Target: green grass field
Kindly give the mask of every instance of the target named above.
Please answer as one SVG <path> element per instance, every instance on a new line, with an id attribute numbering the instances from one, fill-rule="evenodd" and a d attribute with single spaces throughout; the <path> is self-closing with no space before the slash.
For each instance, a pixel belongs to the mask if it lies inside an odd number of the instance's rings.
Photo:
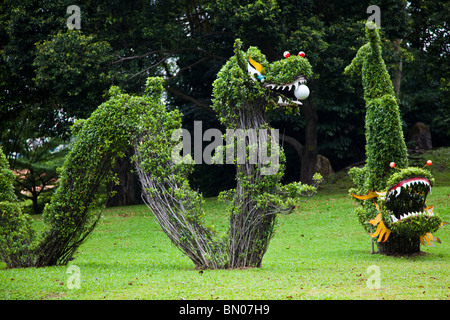
<path id="1" fill-rule="evenodd" d="M 369 238 L 353 213 L 354 201 L 346 194 L 350 183 L 345 172 L 340 172 L 322 187 L 317 195 L 301 205 L 292 214 L 279 216 L 276 233 L 264 258 L 262 267 L 239 270 L 196 270 L 192 262 L 173 246 L 157 224 L 145 205 L 104 209 L 104 215 L 93 233 L 80 248 L 73 261 L 67 266 L 20 269 L 0 269 L 0 299 L 240 299 L 450 299 L 450 226 L 445 227 L 433 234 L 443 241 L 435 247 L 421 247 L 424 254 L 408 257 L 394 257 L 370 253 L 371 246 Z M 435 205 L 435 211 L 446 221 L 450 221 L 450 208 L 449 149 L 444 149 L 428 156 L 435 162 L 431 169 L 437 180 L 427 203 Z M 226 230 L 227 220 L 224 205 L 211 198 L 206 200 L 205 207 L 209 220 L 222 230 Z M 67 274 L 71 265 L 79 267 L 79 288 L 71 288 L 73 274 Z M 376 274 L 368 271 L 371 265 L 379 270 L 380 288 L 373 288 L 371 280 Z M 420 158 L 415 160 L 422 165 L 426 162 Z"/>

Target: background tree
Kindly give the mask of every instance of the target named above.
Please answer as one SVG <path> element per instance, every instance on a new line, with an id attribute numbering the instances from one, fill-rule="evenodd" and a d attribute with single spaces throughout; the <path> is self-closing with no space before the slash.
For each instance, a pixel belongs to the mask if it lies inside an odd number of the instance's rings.
<path id="1" fill-rule="evenodd" d="M 405 41 L 413 58 L 410 62 L 404 65 L 401 98 L 401 105 L 405 114 L 404 118 L 409 124 L 420 121 L 430 126 L 434 146 L 448 145 L 450 130 L 450 88 L 450 51 L 449 40 L 450 28 L 448 20 L 450 13 L 450 1 L 441 1 L 437 2 L 421 0 L 409 1 L 408 12 L 411 17 L 410 22 L 411 27 Z"/>
<path id="2" fill-rule="evenodd" d="M 362 89 L 359 83 L 342 75 L 342 71 L 365 40 L 357 22 L 368 19 L 366 11 L 371 1 L 274 0 L 270 1 L 196 0 L 143 1 L 85 1 L 80 5 L 82 25 L 80 31 L 69 32 L 66 25 L 68 1 L 7 0 L 1 3 L 0 23 L 1 55 L 0 71 L 1 131 L 0 141 L 11 164 L 21 134 L 20 125 L 22 119 L 33 119 L 33 127 L 44 136 L 69 137 L 70 126 L 75 118 L 86 118 L 104 99 L 102 95 L 110 84 L 117 84 L 129 93 L 143 93 L 145 78 L 152 75 L 165 77 L 166 100 L 171 108 L 179 108 L 184 115 L 183 126 L 190 130 L 194 120 L 202 120 L 204 130 L 211 127 L 224 129 L 211 110 L 212 84 L 218 71 L 231 55 L 234 39 L 241 38 L 244 46 L 257 45 L 271 62 L 279 59 L 286 50 L 296 54 L 300 50 L 305 52 L 317 76 L 309 81 L 311 96 L 298 115 L 287 117 L 277 111 L 270 115 L 270 122 L 284 134 L 287 160 L 285 182 L 291 179 L 306 181 L 314 173 L 316 155 L 320 153 L 330 159 L 334 169 L 338 170 L 364 158 L 364 119 Z M 383 46 L 386 62 L 399 98 L 405 134 L 417 120 L 430 125 L 434 146 L 448 145 L 448 59 L 447 30 L 448 2 L 389 0 L 380 0 Z M 234 184 L 232 165 L 216 166 L 198 165 L 189 180 L 196 187 L 212 196 Z M 133 175 L 118 170 L 123 185 L 117 187 L 117 197 L 123 205 L 132 198 L 131 194 L 120 197 L 132 183 Z M 211 187 L 211 177 L 221 177 L 224 185 Z M 124 162 L 121 168 L 129 168 L 129 159 Z"/>
<path id="3" fill-rule="evenodd" d="M 21 141 L 18 151 L 21 155 L 15 159 L 15 163 L 16 177 L 15 181 L 19 199 L 29 199 L 32 203 L 32 212 L 35 214 L 42 213 L 45 203 L 49 201 L 53 189 L 57 186 L 58 180 L 57 168 L 61 166 L 67 151 L 61 140 L 56 138 L 51 138 L 39 137 L 34 139 L 30 138 L 25 141 Z"/>

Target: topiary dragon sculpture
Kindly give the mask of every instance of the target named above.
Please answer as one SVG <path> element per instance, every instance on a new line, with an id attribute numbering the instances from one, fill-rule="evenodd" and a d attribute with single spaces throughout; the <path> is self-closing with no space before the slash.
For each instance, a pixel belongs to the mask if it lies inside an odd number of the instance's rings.
<path id="1" fill-rule="evenodd" d="M 257 48 L 251 46 L 245 54 L 241 49 L 242 43 L 238 39 L 235 44 L 235 54 L 221 69 L 214 84 L 213 108 L 217 113 L 221 122 L 229 128 L 243 131 L 245 141 L 251 128 L 259 135 L 256 146 L 242 141 L 227 146 L 226 151 L 232 150 L 240 143 L 244 143 L 247 152 L 256 147 L 258 151 L 257 161 L 236 162 L 237 172 L 237 188 L 223 194 L 222 198 L 232 197 L 230 209 L 230 226 L 227 234 L 220 234 L 203 221 L 202 196 L 190 188 L 187 177 L 194 167 L 188 162 L 174 162 L 173 154 L 178 144 L 174 137 L 181 127 L 181 115 L 177 110 L 168 111 L 163 103 L 163 78 L 148 78 L 144 96 L 135 96 L 122 93 L 117 87 L 110 88 L 110 99 L 98 107 L 87 120 L 77 120 L 73 128 L 74 137 L 71 149 L 60 171 L 59 187 L 44 210 L 44 231 L 40 236 L 33 228 L 30 217 L 21 211 L 12 192 L 12 174 L 3 155 L 0 151 L 0 259 L 10 267 L 38 267 L 68 264 L 77 249 L 94 229 L 100 218 L 100 212 L 91 209 L 101 182 L 115 177 L 112 169 L 117 158 L 124 156 L 124 151 L 133 146 L 135 151 L 134 162 L 143 187 L 142 197 L 173 244 L 191 259 L 198 268 L 226 268 L 259 267 L 273 233 L 277 214 L 291 212 L 301 196 L 311 197 L 316 191 L 316 187 L 297 183 L 282 185 L 284 155 L 275 130 L 271 129 L 266 119 L 266 113 L 271 109 L 281 107 L 292 113 L 302 104 L 297 98 L 306 98 L 309 92 L 304 83 L 312 73 L 310 64 L 303 56 L 295 56 L 270 64 Z M 262 149 L 271 149 L 270 157 L 263 157 Z"/>
<path id="2" fill-rule="evenodd" d="M 431 234 L 445 224 L 434 212 L 432 206 L 427 206 L 425 200 L 435 180 L 430 172 L 422 168 L 408 167 L 408 156 L 402 130 L 399 109 L 391 80 L 382 57 L 380 36 L 378 30 L 374 27 L 366 26 L 366 37 L 369 42 L 360 48 L 350 65 L 346 67 L 344 73 L 354 76 L 361 76 L 364 90 L 364 97 L 366 104 L 366 165 L 362 168 L 352 168 L 349 173 L 357 187 L 350 189 L 351 196 L 363 202 L 362 206 L 356 210 L 359 219 L 367 231 L 372 230 L 372 226 L 377 226 L 376 230 L 371 236 L 377 239 L 379 252 L 387 254 L 407 254 L 420 252 L 420 243 L 432 245 L 432 241 L 441 242 Z"/>

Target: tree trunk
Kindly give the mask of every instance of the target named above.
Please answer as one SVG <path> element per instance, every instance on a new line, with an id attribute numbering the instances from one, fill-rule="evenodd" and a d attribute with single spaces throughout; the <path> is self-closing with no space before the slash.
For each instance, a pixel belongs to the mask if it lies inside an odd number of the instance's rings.
<path id="1" fill-rule="evenodd" d="M 400 237 L 392 233 L 389 239 L 385 243 L 377 242 L 378 249 L 379 253 L 389 255 L 407 255 L 421 252 L 420 251 L 420 238 L 410 238 Z"/>
<path id="2" fill-rule="evenodd" d="M 122 158 L 117 160 L 114 170 L 117 175 L 119 179 L 119 185 L 109 182 L 107 184 L 107 196 L 106 207 L 124 206 L 129 205 L 133 205 L 138 203 L 136 195 L 136 181 L 135 174 L 131 171 L 133 167 L 130 158 L 134 152 L 131 149 L 126 151 L 126 156 Z M 116 192 L 112 197 L 111 192 Z"/>
<path id="3" fill-rule="evenodd" d="M 300 109 L 305 119 L 305 142 L 301 158 L 301 165 L 300 182 L 307 184 L 313 184 L 313 176 L 316 171 L 317 158 L 318 154 L 317 147 L 317 127 L 318 119 L 317 112 L 315 108 L 309 99 L 304 101 Z"/>
<path id="4" fill-rule="evenodd" d="M 33 206 L 33 213 L 36 214 L 40 214 L 41 212 L 41 211 L 38 204 L 38 192 L 36 190 L 36 186 L 33 186 L 31 194 L 31 198 Z"/>
<path id="5" fill-rule="evenodd" d="M 399 55 L 399 63 L 395 74 L 394 85 L 394 90 L 397 98 L 399 101 L 400 95 L 400 90 L 402 74 L 402 67 L 401 48 L 401 39 L 396 39 L 394 42 L 397 54 Z"/>
<path id="6" fill-rule="evenodd" d="M 269 214 L 267 208 L 261 208 L 256 205 L 255 195 L 258 193 L 259 184 L 263 178 L 261 171 L 262 166 L 261 157 L 258 156 L 256 165 L 247 161 L 243 164 L 237 164 L 237 183 L 234 201 L 235 205 L 230 218 L 229 255 L 229 268 L 257 267 L 261 267 L 263 257 L 268 248 L 269 242 L 273 235 L 276 217 L 276 214 Z M 246 130 L 253 129 L 259 130 L 262 126 L 267 124 L 264 114 L 261 112 L 259 107 L 254 107 L 252 111 L 246 110 L 240 112 L 237 128 Z M 257 148 L 261 148 L 261 139 Z M 250 190 L 253 185 L 257 190 Z M 267 139 L 272 139 L 269 134 Z"/>

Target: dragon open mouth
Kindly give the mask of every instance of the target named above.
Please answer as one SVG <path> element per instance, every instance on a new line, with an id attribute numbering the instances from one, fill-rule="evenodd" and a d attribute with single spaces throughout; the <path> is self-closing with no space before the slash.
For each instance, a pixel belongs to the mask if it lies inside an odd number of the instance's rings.
<path id="1" fill-rule="evenodd" d="M 386 195 L 386 199 L 385 201 L 386 207 L 390 212 L 390 217 L 392 222 L 404 221 L 405 220 L 420 216 L 433 216 L 433 210 L 427 210 L 425 204 L 426 198 L 431 189 L 431 183 L 428 179 L 420 177 L 413 177 L 401 181 L 387 190 Z"/>
<path id="2" fill-rule="evenodd" d="M 295 80 L 293 82 L 281 85 L 271 84 L 273 83 L 267 83 L 262 85 L 271 89 L 278 97 L 277 104 L 281 106 L 288 106 L 292 103 L 298 105 L 302 105 L 299 99 L 304 100 L 309 94 L 309 90 L 306 85 L 306 80 L 302 75 Z"/>
<path id="3" fill-rule="evenodd" d="M 300 52 L 298 56 L 291 56 L 285 52 L 284 56 L 287 59 L 277 61 L 264 67 L 262 64 L 254 60 L 251 55 L 248 56 L 247 71 L 255 81 L 260 83 L 263 88 L 267 88 L 271 90 L 273 100 L 278 106 L 285 107 L 290 107 L 294 108 L 303 104 L 300 100 L 304 100 L 308 98 L 310 91 L 306 84 L 306 78 L 311 76 L 311 69 L 309 63 L 304 57 L 304 53 Z"/>

